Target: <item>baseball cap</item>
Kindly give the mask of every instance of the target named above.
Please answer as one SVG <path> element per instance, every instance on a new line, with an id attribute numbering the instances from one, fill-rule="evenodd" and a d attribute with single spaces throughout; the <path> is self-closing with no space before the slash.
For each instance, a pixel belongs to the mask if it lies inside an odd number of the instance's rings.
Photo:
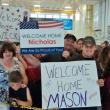
<path id="1" fill-rule="evenodd" d="M 88 44 L 92 46 L 96 45 L 95 39 L 91 36 L 88 36 L 84 38 L 84 44 L 82 44 L 88 46 Z"/>

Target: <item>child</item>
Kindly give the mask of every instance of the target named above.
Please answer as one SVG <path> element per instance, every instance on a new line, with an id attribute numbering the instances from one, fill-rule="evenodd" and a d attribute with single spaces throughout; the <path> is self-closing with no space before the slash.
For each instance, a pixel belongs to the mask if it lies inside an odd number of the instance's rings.
<path id="1" fill-rule="evenodd" d="M 9 87 L 10 85 L 9 90 L 9 97 L 11 100 L 11 104 L 14 105 L 12 104 L 16 105 L 15 104 L 19 106 L 32 106 L 32 101 L 29 89 L 28 88 L 28 87 L 21 82 L 23 82 L 23 78 L 19 71 L 14 71 L 10 73 L 9 78 Z M 11 109 L 12 110 L 14 110 L 13 108 L 15 107 L 12 107 L 11 108 Z M 18 108 L 16 108 L 14 109 L 17 110 L 16 109 Z M 20 108 L 19 110 L 21 110 Z"/>
<path id="2" fill-rule="evenodd" d="M 103 109 L 101 110 L 110 110 L 110 60 L 108 60 L 108 62 L 105 68 L 104 73 L 104 77 L 105 81 L 103 91 L 104 92 L 103 96 L 102 105 Z"/>

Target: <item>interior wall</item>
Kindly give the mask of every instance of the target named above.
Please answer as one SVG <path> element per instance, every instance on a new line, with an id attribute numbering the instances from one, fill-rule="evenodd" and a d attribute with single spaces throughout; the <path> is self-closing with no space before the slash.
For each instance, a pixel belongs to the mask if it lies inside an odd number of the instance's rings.
<path id="1" fill-rule="evenodd" d="M 94 36 L 94 39 L 95 37 L 97 43 L 101 43 L 105 40 L 108 40 L 110 43 L 110 0 L 99 0 L 99 2 L 98 2 L 92 6 L 93 5 L 86 5 L 85 7 L 87 8 L 84 8 L 84 6 L 85 5 L 81 5 L 78 9 L 78 13 L 80 13 L 80 19 L 76 19 L 76 14 L 73 18 L 74 22 L 74 29 L 70 32 L 75 34 L 77 38 L 84 37 L 88 35 Z"/>
<path id="2" fill-rule="evenodd" d="M 108 40 L 110 43 L 110 0 L 100 0 L 98 4 L 95 4 L 94 9 L 94 35 L 96 39 L 97 42 L 100 43 L 104 41 L 104 40 Z"/>

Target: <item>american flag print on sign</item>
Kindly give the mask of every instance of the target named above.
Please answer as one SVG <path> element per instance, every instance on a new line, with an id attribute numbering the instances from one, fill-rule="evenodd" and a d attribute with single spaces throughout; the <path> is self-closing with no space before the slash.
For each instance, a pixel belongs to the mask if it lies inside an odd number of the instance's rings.
<path id="1" fill-rule="evenodd" d="M 28 22 L 21 22 L 20 25 L 20 38 L 21 50 L 21 54 L 44 54 L 57 53 L 61 53 L 64 49 L 64 37 L 63 22 L 61 21 L 31 21 L 31 20 Z M 25 36 L 30 36 L 29 38 L 23 37 Z M 25 46 L 24 44 L 25 41 Z"/>
<path id="2" fill-rule="evenodd" d="M 30 21 L 28 22 L 21 22 L 20 25 L 20 29 L 38 29 L 38 23 L 36 22 Z"/>
<path id="3" fill-rule="evenodd" d="M 33 29 L 46 28 L 58 28 L 63 29 L 64 27 L 63 21 L 31 21 L 27 22 L 21 22 L 20 25 L 20 29 Z"/>
<path id="4" fill-rule="evenodd" d="M 64 26 L 63 21 L 38 21 L 39 28 L 63 28 Z"/>

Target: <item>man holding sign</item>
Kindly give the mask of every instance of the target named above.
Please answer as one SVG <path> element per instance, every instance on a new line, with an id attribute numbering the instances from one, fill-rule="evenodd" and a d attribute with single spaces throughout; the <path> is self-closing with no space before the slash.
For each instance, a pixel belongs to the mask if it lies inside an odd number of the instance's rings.
<path id="1" fill-rule="evenodd" d="M 93 37 L 89 36 L 85 38 L 84 37 L 84 42 L 82 50 L 82 56 L 81 60 L 96 60 L 92 57 L 94 57 L 94 53 L 96 48 L 96 43 Z M 99 79 L 97 82 L 101 88 L 102 87 L 104 86 L 104 81 L 102 77 L 102 72 L 99 64 L 98 63 L 97 61 L 96 63 L 98 75 L 98 79 Z M 97 110 L 97 107 L 89 107 L 87 108 L 79 108 L 78 110 Z M 76 110 L 78 109 L 74 109 Z"/>
<path id="2" fill-rule="evenodd" d="M 42 96 L 43 108 L 45 109 L 56 108 L 54 107 L 70 109 L 71 108 L 80 108 L 82 109 L 80 110 L 84 110 L 87 108 L 83 108 L 86 107 L 100 106 L 100 99 L 99 88 L 96 81 L 98 79 L 97 76 L 97 71 L 95 63 L 95 61 L 74 61 L 72 62 L 62 62 L 56 63 L 58 62 L 44 63 L 40 65 L 42 65 L 41 70 L 43 74 L 42 75 Z M 91 72 L 94 71 L 93 73 Z M 84 107 L 82 108 L 80 107 Z"/>
<path id="3" fill-rule="evenodd" d="M 82 55 L 80 60 L 92 60 L 90 61 L 95 60 L 94 57 L 94 53 L 96 49 L 96 43 L 93 37 L 92 36 L 88 36 L 84 38 L 84 42 L 82 50 Z M 97 72 L 98 76 L 98 80 L 99 79 L 97 82 L 100 87 L 103 87 L 104 85 L 104 81 L 102 77 L 102 72 L 100 66 L 98 62 L 96 62 L 97 70 L 98 74 Z M 97 110 L 98 107 L 89 107 L 85 108 L 77 108 L 73 110 Z"/>
<path id="4" fill-rule="evenodd" d="M 64 51 L 61 53 L 53 54 L 49 54 L 45 56 L 45 57 L 40 60 L 43 62 L 53 62 L 68 61 L 75 61 L 80 59 L 80 55 L 79 54 L 75 52 L 74 46 L 76 41 L 76 37 L 74 35 L 70 34 L 66 34 L 64 38 Z"/>
<path id="5" fill-rule="evenodd" d="M 78 60 L 94 60 L 93 57 L 95 49 L 96 43 L 95 45 L 95 40 L 91 37 L 86 37 L 84 40 L 84 44 L 82 52 L 82 57 Z M 93 104 L 90 108 L 90 104 L 89 106 L 84 105 L 86 106 L 82 106 L 83 107 L 88 107 L 86 108 L 80 108 L 82 107 L 80 106 L 77 108 L 76 109 L 75 106 L 68 106 L 68 108 L 66 105 L 65 107 L 63 106 L 59 107 L 61 106 L 57 106 L 55 107 L 64 108 L 68 110 L 69 107 L 69 109 L 70 110 L 71 107 L 72 110 L 97 110 L 97 107 L 93 107 Z M 104 86 L 104 82 L 103 79 L 99 79 L 101 80 L 98 80 L 98 84 L 101 86 Z M 98 67 L 97 65 L 98 77 L 101 78 L 101 73 L 99 65 Z M 58 93 L 55 99 L 54 100 L 53 97 L 52 97 L 49 98 L 49 102 L 51 98 L 53 99 L 54 102 L 58 99 L 56 98 L 60 98 L 58 96 Z M 66 104 L 65 99 L 62 95 L 62 99 L 58 101 L 63 101 L 63 104 L 65 102 Z M 61 68 L 60 67 L 58 71 L 57 72 L 58 67 L 56 70 L 55 68 L 55 73 L 60 72 Z M 91 93 L 91 97 L 89 97 L 90 99 L 95 95 L 96 95 L 95 91 L 92 95 Z M 80 82 L 75 82 L 74 84 L 76 85 L 80 85 Z M 83 102 L 85 102 L 84 104 L 86 104 L 86 99 L 84 101 L 84 98 L 80 93 L 81 97 L 83 97 Z M 72 98 L 73 96 L 73 94 L 77 93 L 73 91 Z M 68 98 L 71 102 L 71 97 L 69 97 Z M 68 76 L 67 82 L 70 80 Z M 43 97 L 46 101 L 46 97 L 44 96 Z M 86 90 L 85 92 L 85 98 L 86 96 Z M 68 71 L 70 71 L 69 68 Z M 44 79 L 41 80 L 44 81 Z M 62 105 L 62 103 L 59 104 Z M 74 109 L 72 109 L 73 107 L 74 107 Z M 73 61 L 75 60 L 74 58 Z M 85 67 L 87 70 L 86 66 Z M 42 73 L 44 72 L 43 70 Z M 58 78 L 57 75 L 56 77 Z M 94 82 L 96 83 L 95 80 Z M 44 89 L 43 87 L 43 89 L 42 92 Z M 58 82 L 57 84 L 59 84 Z M 96 104 L 95 106 L 97 106 Z M 71 59 L 72 61 L 72 58 Z M 48 71 L 48 68 L 47 69 Z M 73 69 L 72 70 L 73 72 Z M 53 86 L 54 88 L 54 85 Z M 91 87 L 92 89 L 92 86 Z M 97 99 L 96 100 L 97 102 Z M 100 107 L 100 104 L 99 105 Z"/>

